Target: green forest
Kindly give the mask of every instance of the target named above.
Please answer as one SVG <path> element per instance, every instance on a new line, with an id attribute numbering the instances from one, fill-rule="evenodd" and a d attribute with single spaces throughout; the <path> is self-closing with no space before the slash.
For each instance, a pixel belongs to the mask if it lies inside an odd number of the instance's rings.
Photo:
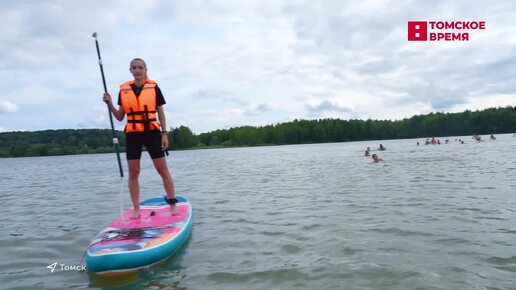
<path id="1" fill-rule="evenodd" d="M 424 115 L 418 115 L 400 120 L 363 120 L 353 119 L 347 120 L 335 119 L 297 120 L 289 122 L 257 127 L 245 126 L 213 131 L 208 133 L 194 134 L 186 125 L 171 129 L 168 135 L 171 150 L 229 147 L 319 143 L 374 140 L 455 136 L 478 134 L 499 134 L 516 132 L 516 107 L 491 108 L 479 111 L 466 111 L 459 113 L 432 113 Z M 29 132 L 6 132 L 0 133 L 0 157 L 46 156 L 55 155 L 85 154 L 114 152 L 112 141 L 112 134 L 110 129 L 63 129 L 61 130 L 48 130 Z M 125 148 L 124 132 L 116 131 L 123 152 Z"/>

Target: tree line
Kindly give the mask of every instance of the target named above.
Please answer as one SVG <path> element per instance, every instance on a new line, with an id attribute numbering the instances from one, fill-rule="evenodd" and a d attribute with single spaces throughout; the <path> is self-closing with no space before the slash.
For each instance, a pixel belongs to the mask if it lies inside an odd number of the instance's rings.
<path id="1" fill-rule="evenodd" d="M 491 108 L 479 111 L 466 111 L 459 113 L 432 113 L 424 115 L 418 115 L 400 120 L 364 120 L 352 119 L 348 120 L 336 119 L 296 120 L 289 122 L 257 127 L 245 126 L 213 131 L 208 133 L 194 134 L 187 126 L 173 127 L 168 135 L 171 150 L 224 147 L 299 144 L 391 139 L 417 138 L 467 135 L 478 134 L 496 134 L 516 132 L 516 107 Z M 0 157 L 42 156 L 99 153 L 113 152 L 111 129 L 64 129 L 27 132 L 6 132 L 0 133 Z M 116 131 L 116 135 L 119 140 L 121 150 L 125 151 L 125 141 L 124 132 Z"/>

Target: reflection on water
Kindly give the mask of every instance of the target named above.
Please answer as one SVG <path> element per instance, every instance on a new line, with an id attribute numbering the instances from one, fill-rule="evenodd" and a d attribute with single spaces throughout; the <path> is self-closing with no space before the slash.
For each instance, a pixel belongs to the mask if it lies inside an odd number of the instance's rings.
<path id="1" fill-rule="evenodd" d="M 182 251 L 162 264 L 138 273 L 125 289 L 438 289 L 515 289 L 516 257 L 514 249 L 516 237 L 516 201 L 512 193 L 516 185 L 516 139 L 510 135 L 498 135 L 496 140 L 477 143 L 467 137 L 460 137 L 468 143 L 461 144 L 450 138 L 450 144 L 416 146 L 417 141 L 424 145 L 424 139 L 377 141 L 173 152 L 168 159 L 179 193 L 188 197 L 194 206 L 195 216 L 192 237 Z M 55 270 L 52 274 L 46 267 L 51 263 L 78 265 L 89 242 L 97 232 L 113 220 L 119 212 L 119 180 L 115 154 L 0 159 L 1 186 L 0 193 L 4 206 L 2 223 L 0 273 L 2 288 L 45 289 L 95 288 L 103 284 L 90 278 L 86 272 Z M 142 199 L 163 193 L 161 182 L 146 155 L 142 161 Z M 363 157 L 366 147 L 377 148 L 381 142 L 386 151 L 373 151 L 386 161 L 373 164 L 371 157 Z M 124 206 L 129 207 L 127 188 Z M 125 282 L 115 278 L 117 284 Z"/>

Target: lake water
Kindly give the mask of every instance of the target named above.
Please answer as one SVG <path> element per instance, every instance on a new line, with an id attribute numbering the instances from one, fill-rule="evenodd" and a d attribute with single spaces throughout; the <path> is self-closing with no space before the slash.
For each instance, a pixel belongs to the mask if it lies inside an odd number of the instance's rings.
<path id="1" fill-rule="evenodd" d="M 416 146 L 422 139 L 376 141 L 172 152 L 168 160 L 178 192 L 191 200 L 195 213 L 192 236 L 183 249 L 164 264 L 142 272 L 135 282 L 118 289 L 457 289 L 516 289 L 516 138 L 510 134 L 497 136 L 499 140 L 476 143 L 469 137 L 450 137 L 451 144 Z M 2 201 L 0 245 L 0 289 L 82 289 L 99 287 L 84 271 L 78 271 L 71 266 L 80 265 L 84 251 L 95 234 L 110 223 L 119 213 L 119 178 L 115 154 L 0 159 L 0 196 Z M 148 156 L 144 154 L 140 184 L 143 198 L 163 194 L 161 182 Z M 376 151 L 385 161 L 377 164 L 363 155 L 366 147 L 377 148 L 381 142 L 387 151 Z M 125 185 L 125 208 L 129 208 L 129 194 Z M 56 262 L 58 267 L 52 274 L 47 266 Z M 455 138 L 462 138 L 467 144 L 455 143 Z"/>

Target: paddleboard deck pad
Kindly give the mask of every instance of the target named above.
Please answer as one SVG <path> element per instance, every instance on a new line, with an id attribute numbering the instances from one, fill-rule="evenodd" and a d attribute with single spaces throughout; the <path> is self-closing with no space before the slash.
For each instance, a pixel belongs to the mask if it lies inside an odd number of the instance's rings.
<path id="1" fill-rule="evenodd" d="M 140 202 L 140 218 L 130 219 L 133 209 L 127 211 L 99 233 L 91 242 L 86 252 L 86 264 L 88 272 L 102 275 L 117 274 L 122 274 L 151 266 L 167 258 L 179 250 L 186 241 L 191 232 L 193 216 L 191 204 L 186 198 L 176 195 L 177 202 L 176 207 L 176 212 L 172 213 L 170 206 L 163 197 L 154 197 Z"/>

